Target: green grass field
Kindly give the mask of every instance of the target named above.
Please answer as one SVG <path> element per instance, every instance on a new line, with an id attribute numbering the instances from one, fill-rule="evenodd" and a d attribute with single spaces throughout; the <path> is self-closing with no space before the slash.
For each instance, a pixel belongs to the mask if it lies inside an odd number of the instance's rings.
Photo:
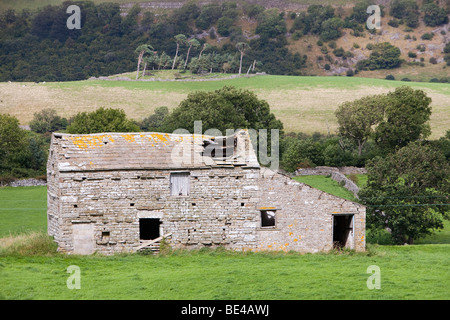
<path id="1" fill-rule="evenodd" d="M 312 175 L 308 176 L 297 176 L 292 179 L 306 184 L 317 189 L 321 190 L 339 197 L 353 201 L 357 201 L 353 193 L 344 188 L 345 187 L 340 186 L 338 182 L 334 180 L 330 177 L 319 175 Z"/>
<path id="2" fill-rule="evenodd" d="M 426 244 L 406 246 L 371 246 L 365 254 L 352 252 L 313 254 L 283 253 L 241 253 L 222 250 L 174 251 L 158 256 L 144 256 L 135 254 L 108 256 L 71 256 L 54 253 L 43 255 L 6 254 L 0 250 L 0 299 L 55 299 L 110 299 L 125 300 L 129 299 L 176 300 L 309 300 L 348 299 L 352 300 L 393 299 L 448 299 L 450 282 L 449 266 L 450 260 L 450 227 L 447 222 L 445 233 L 436 235 Z M 45 209 L 46 187 L 25 187 L 21 188 L 0 188 L 1 209 L 0 237 L 27 231 L 40 231 L 46 228 Z M 68 277 L 67 268 L 72 265 L 79 266 L 81 273 L 81 290 L 68 290 L 66 283 Z M 366 285 L 369 274 L 366 269 L 372 265 L 379 266 L 381 274 L 381 289 L 369 290 Z M 7 240 L 3 237 L 0 241 L 0 247 Z"/>

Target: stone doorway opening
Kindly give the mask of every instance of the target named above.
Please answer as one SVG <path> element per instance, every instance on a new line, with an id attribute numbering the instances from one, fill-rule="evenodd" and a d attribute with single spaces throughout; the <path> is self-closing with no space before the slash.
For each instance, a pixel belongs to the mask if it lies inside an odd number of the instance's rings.
<path id="1" fill-rule="evenodd" d="M 157 238 L 160 237 L 160 226 L 161 222 L 160 219 L 156 218 L 142 218 L 140 219 L 139 220 L 139 226 L 140 240 L 152 240 Z"/>
<path id="2" fill-rule="evenodd" d="M 354 214 L 341 214 L 339 215 L 333 215 L 333 247 L 339 249 L 345 248 L 354 249 L 353 233 L 354 221 Z"/>

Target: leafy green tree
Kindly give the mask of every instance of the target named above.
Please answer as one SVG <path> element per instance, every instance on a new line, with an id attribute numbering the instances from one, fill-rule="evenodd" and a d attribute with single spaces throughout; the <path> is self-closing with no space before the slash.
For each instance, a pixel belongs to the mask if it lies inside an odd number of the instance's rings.
<path id="1" fill-rule="evenodd" d="M 220 18 L 217 23 L 217 30 L 220 35 L 226 37 L 230 35 L 230 29 L 233 25 L 234 21 L 233 19 L 225 16 L 224 16 Z"/>
<path id="2" fill-rule="evenodd" d="M 423 90 L 415 90 L 407 86 L 402 86 L 387 94 L 386 106 L 384 110 L 384 117 L 375 130 L 375 140 L 377 145 L 385 152 L 391 152 L 403 147 L 413 141 L 427 137 L 430 133 L 430 127 L 428 122 L 431 114 L 431 100 Z"/>
<path id="3" fill-rule="evenodd" d="M 394 17 L 398 19 L 404 19 L 408 27 L 415 28 L 419 25 L 419 15 L 418 6 L 415 0 L 393 0 L 391 4 L 390 14 Z"/>
<path id="4" fill-rule="evenodd" d="M 436 4 L 432 2 L 423 5 L 422 10 L 424 13 L 424 21 L 427 26 L 433 26 L 431 27 L 437 26 L 448 23 L 448 20 L 449 22 L 447 11 L 443 8 L 441 8 Z"/>
<path id="5" fill-rule="evenodd" d="M 62 129 L 63 131 L 67 127 L 68 123 L 67 119 L 62 117 L 58 115 L 55 109 L 47 108 L 35 113 L 33 119 L 30 123 L 30 127 L 32 131 L 43 134 L 49 132 L 54 132 Z"/>
<path id="6" fill-rule="evenodd" d="M 441 152 L 429 144 L 414 142 L 383 158 L 378 157 L 369 162 L 366 166 L 368 173 L 368 183 L 359 193 L 359 197 L 367 207 L 367 225 L 372 229 L 390 229 L 394 241 L 398 244 L 408 243 L 412 244 L 414 240 L 430 234 L 435 229 L 443 229 L 443 219 L 450 219 L 450 213 L 448 208 L 450 192 L 450 165 Z"/>
<path id="7" fill-rule="evenodd" d="M 256 28 L 255 33 L 263 37 L 272 38 L 285 34 L 287 30 L 286 26 L 286 22 L 284 20 L 280 15 L 276 9 L 269 9 L 258 15 L 258 24 Z"/>
<path id="8" fill-rule="evenodd" d="M 187 98 L 181 102 L 179 106 L 171 113 L 166 117 L 164 127 L 167 132 L 172 132 L 177 129 L 181 128 L 186 129 L 190 132 L 194 133 L 194 121 L 202 121 L 202 127 L 204 131 L 208 129 L 219 129 L 224 135 L 227 129 L 240 129 L 249 128 L 257 130 L 262 129 L 277 129 L 282 130 L 283 126 L 281 122 L 270 112 L 269 104 L 263 100 L 259 100 L 255 94 L 247 90 L 236 89 L 235 87 L 226 86 L 221 89 L 211 92 L 200 91 L 189 94 Z"/>
<path id="9" fill-rule="evenodd" d="M 361 70 L 362 69 L 376 70 L 377 69 L 390 69 L 398 67 L 402 64 L 403 61 L 400 57 L 401 52 L 399 48 L 394 46 L 388 42 L 372 45 L 372 51 L 368 59 L 362 60 L 357 63 L 357 68 Z"/>
<path id="10" fill-rule="evenodd" d="M 324 21 L 321 26 L 321 29 L 320 38 L 324 41 L 334 40 L 338 39 L 341 35 L 341 28 L 342 28 L 344 24 L 343 20 L 337 17 L 333 17 Z"/>
<path id="11" fill-rule="evenodd" d="M 159 132 L 163 130 L 163 126 L 165 118 L 168 116 L 169 112 L 168 108 L 164 106 L 160 107 L 157 107 L 152 115 L 144 119 L 143 120 L 140 124 L 141 131 L 142 130 L 148 132 Z"/>
<path id="12" fill-rule="evenodd" d="M 354 20 L 359 23 L 364 23 L 367 21 L 368 15 L 367 10 L 368 6 L 372 4 L 369 0 L 362 0 L 354 5 L 352 9 L 352 13 L 351 14 L 350 19 Z"/>
<path id="13" fill-rule="evenodd" d="M 0 114 L 0 173 L 8 172 L 11 168 L 16 167 L 18 162 L 20 161 L 20 154 L 22 151 L 27 149 L 27 143 L 26 132 L 19 127 L 19 122 L 17 118 L 13 116 L 6 114 Z"/>
<path id="14" fill-rule="evenodd" d="M 387 99 L 385 95 L 375 95 L 366 97 L 350 102 L 346 102 L 339 106 L 335 113 L 339 126 L 339 133 L 340 135 L 349 139 L 358 147 L 358 157 L 361 157 L 364 146 L 368 139 L 374 135 L 374 126 L 380 123 L 383 119 L 384 111 L 386 107 Z"/>
<path id="15" fill-rule="evenodd" d="M 139 132 L 140 130 L 138 126 L 132 121 L 127 118 L 125 113 L 122 109 L 104 108 L 102 107 L 90 113 L 84 112 L 78 113 L 73 119 L 67 128 L 67 132 L 73 134 L 84 134 L 108 132 Z"/>
<path id="16" fill-rule="evenodd" d="M 285 137 L 283 143 L 284 144 L 281 159 L 281 165 L 285 171 L 292 172 L 299 168 L 301 164 L 306 164 L 312 166 L 323 165 L 324 163 L 323 151 L 320 143 L 314 141 L 310 138 L 305 140 L 289 137 Z"/>

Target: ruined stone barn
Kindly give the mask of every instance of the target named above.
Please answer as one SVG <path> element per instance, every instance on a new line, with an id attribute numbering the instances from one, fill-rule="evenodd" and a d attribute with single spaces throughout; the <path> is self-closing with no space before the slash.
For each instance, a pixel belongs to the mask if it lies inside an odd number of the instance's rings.
<path id="1" fill-rule="evenodd" d="M 247 131 L 243 130 L 227 137 L 215 137 L 202 135 L 153 133 L 113 133 L 78 135 L 53 133 L 47 169 L 48 189 L 48 232 L 58 244 L 59 251 L 76 254 L 135 252 L 139 250 L 157 250 L 162 239 L 173 248 L 199 248 L 205 246 L 222 246 L 228 249 L 257 251 L 276 250 L 307 252 L 327 251 L 336 246 L 350 248 L 362 252 L 365 248 L 365 206 L 323 192 L 259 165 Z"/>

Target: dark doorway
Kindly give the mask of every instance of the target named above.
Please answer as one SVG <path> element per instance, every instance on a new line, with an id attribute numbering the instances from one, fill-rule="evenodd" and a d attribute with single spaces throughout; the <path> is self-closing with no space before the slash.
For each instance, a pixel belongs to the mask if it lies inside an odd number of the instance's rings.
<path id="1" fill-rule="evenodd" d="M 139 225 L 140 239 L 143 240 L 152 240 L 158 238 L 160 235 L 160 223 L 161 225 L 160 219 L 152 218 L 141 218 L 143 219 L 139 219 Z"/>
<path id="2" fill-rule="evenodd" d="M 352 250 L 353 244 L 352 238 L 353 234 L 353 215 L 333 215 L 333 246 L 336 248 L 350 247 Z"/>

